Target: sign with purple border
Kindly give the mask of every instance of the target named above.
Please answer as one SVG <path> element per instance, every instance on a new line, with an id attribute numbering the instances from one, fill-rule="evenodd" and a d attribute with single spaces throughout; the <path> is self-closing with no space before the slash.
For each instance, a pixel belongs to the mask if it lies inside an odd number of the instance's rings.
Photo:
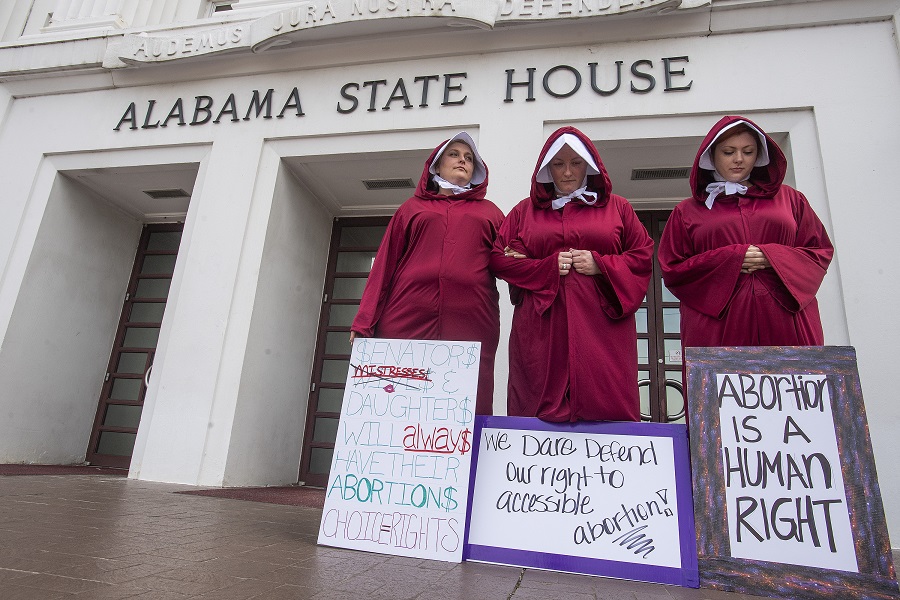
<path id="1" fill-rule="evenodd" d="M 700 586 L 752 595 L 790 599 L 848 598 L 861 599 L 897 598 L 898 590 L 853 347 L 733 347 L 685 349 Z"/>
<path id="2" fill-rule="evenodd" d="M 475 474 L 470 489 L 469 514 L 463 559 L 693 587 L 698 587 L 698 578 L 686 426 L 677 424 L 604 422 L 548 423 L 531 417 L 475 417 Z"/>

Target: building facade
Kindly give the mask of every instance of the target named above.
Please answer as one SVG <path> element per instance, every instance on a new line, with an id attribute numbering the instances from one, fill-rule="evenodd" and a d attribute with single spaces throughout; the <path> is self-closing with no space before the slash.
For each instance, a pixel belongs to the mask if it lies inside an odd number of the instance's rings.
<path id="1" fill-rule="evenodd" d="M 833 239 L 837 254 L 819 294 L 827 344 L 855 346 L 890 533 L 900 540 L 900 476 L 892 467 L 892 438 L 900 429 L 900 407 L 893 399 L 892 339 L 900 337 L 900 320 L 889 306 L 900 291 L 892 244 L 900 213 L 893 181 L 900 124 L 899 0 L 141 0 L 13 0 L 0 4 L 0 202 L 0 462 L 127 465 L 133 478 L 201 485 L 262 485 L 320 481 L 329 461 L 349 349 L 346 332 L 387 217 L 410 195 L 430 149 L 460 130 L 470 131 L 490 168 L 489 197 L 506 213 L 527 194 L 534 162 L 546 136 L 561 125 L 575 125 L 593 138 L 610 172 L 614 191 L 629 199 L 657 240 L 669 210 L 689 193 L 686 170 L 708 128 L 723 114 L 744 114 L 762 125 L 784 149 L 791 165 L 787 182 L 805 193 Z M 639 320 L 643 412 L 652 420 L 682 419 L 676 302 L 655 277 Z M 510 304 L 503 299 L 501 345 L 497 359 L 495 413 L 504 414 Z"/>

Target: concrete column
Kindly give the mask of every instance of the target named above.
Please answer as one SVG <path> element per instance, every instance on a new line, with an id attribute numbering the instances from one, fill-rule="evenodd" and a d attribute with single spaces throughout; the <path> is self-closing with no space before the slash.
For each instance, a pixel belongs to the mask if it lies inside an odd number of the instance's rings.
<path id="1" fill-rule="evenodd" d="M 119 13 L 121 12 L 121 5 L 123 4 L 122 0 L 95 0 L 94 4 L 95 4 L 92 16 L 108 15 Z"/>
<path id="2" fill-rule="evenodd" d="M 55 8 L 53 12 L 54 17 L 54 21 L 60 22 L 70 20 L 72 17 L 77 15 L 82 0 L 58 0 Z M 74 15 L 70 12 L 74 10 Z"/>
<path id="3" fill-rule="evenodd" d="M 299 4 L 294 0 L 242 0 L 232 5 L 232 10 L 259 10 L 269 8 L 274 11 L 285 8 L 289 6 Z"/>
<path id="4" fill-rule="evenodd" d="M 161 25 L 176 22 L 179 0 L 155 0 L 153 7 L 153 19 L 152 24 L 157 24 Z"/>
<path id="5" fill-rule="evenodd" d="M 82 30 L 104 28 L 114 28 L 121 29 L 130 25 L 123 16 L 122 11 L 124 0 L 59 0 L 53 13 L 53 18 L 50 25 L 42 29 L 42 32 L 49 33 L 63 31 Z"/>
<path id="6" fill-rule="evenodd" d="M 235 140 L 223 133 L 201 165 L 190 204 L 155 359 L 153 373 L 147 393 L 131 465 L 130 477 L 141 479 L 198 485 L 222 485 L 239 386 L 233 380 L 240 370 L 253 303 L 235 305 L 235 296 L 239 291 L 240 269 L 246 244 L 264 236 L 266 226 L 247 231 L 261 146 L 261 141 Z M 238 143 L 242 144 L 241 152 L 233 152 Z"/>
<path id="7" fill-rule="evenodd" d="M 83 1 L 73 3 L 72 9 L 78 11 L 74 14 L 76 19 L 82 19 L 94 16 L 94 12 L 98 7 L 101 11 L 103 7 L 103 1 L 100 2 L 101 6 L 100 7 L 95 6 L 98 4 L 97 0 L 81 0 Z"/>

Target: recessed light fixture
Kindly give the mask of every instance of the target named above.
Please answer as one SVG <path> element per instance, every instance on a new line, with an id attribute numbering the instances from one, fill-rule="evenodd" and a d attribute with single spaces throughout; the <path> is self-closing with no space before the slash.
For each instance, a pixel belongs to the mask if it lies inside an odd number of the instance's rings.
<path id="1" fill-rule="evenodd" d="M 179 188 L 175 189 L 168 189 L 146 190 L 142 192 L 154 199 L 164 199 L 185 198 L 189 198 L 190 194 L 182 189 Z"/>
<path id="2" fill-rule="evenodd" d="M 658 167 L 656 168 L 640 168 L 632 170 L 631 180 L 637 181 L 648 180 L 681 179 L 688 178 L 692 167 Z"/>
<path id="3" fill-rule="evenodd" d="M 364 180 L 362 181 L 367 190 L 407 189 L 414 187 L 412 179 L 408 178 L 402 179 L 397 178 L 393 179 L 377 179 Z"/>

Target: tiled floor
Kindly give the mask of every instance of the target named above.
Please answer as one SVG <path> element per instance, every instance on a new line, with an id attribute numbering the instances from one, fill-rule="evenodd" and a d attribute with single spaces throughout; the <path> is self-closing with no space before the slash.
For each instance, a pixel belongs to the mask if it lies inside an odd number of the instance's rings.
<path id="1" fill-rule="evenodd" d="M 620 600 L 740 600 L 749 596 L 464 562 L 459 564 L 385 556 L 316 546 L 316 539 L 321 510 L 173 493 L 193 488 L 100 475 L 0 476 L 0 600 L 96 600 L 130 598 L 144 600 L 202 598 L 221 600 L 339 599 L 396 600 L 409 599 Z"/>

